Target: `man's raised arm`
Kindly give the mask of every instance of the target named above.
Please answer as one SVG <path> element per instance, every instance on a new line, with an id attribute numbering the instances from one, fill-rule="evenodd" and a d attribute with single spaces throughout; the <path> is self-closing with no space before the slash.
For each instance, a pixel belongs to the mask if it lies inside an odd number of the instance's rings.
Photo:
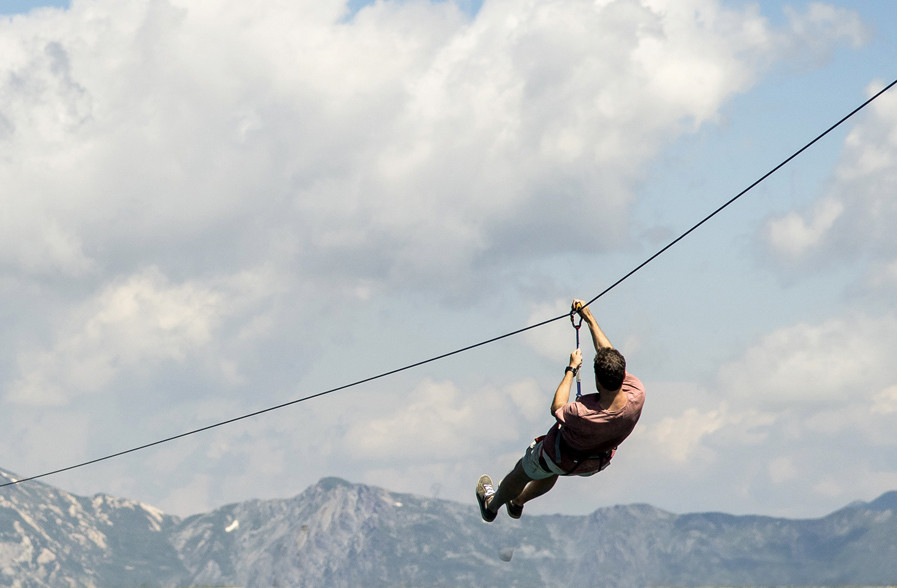
<path id="1" fill-rule="evenodd" d="M 554 395 L 550 411 L 553 417 L 557 410 L 569 402 L 570 393 L 573 381 L 576 371 L 580 369 L 582 364 L 582 357 L 581 350 L 577 349 L 570 354 L 570 359 L 562 381 L 558 386 Z"/>
<path id="2" fill-rule="evenodd" d="M 613 346 L 600 327 L 589 309 L 582 300 L 574 300 L 572 304 L 584 321 L 588 324 L 596 352 L 601 348 L 608 348 L 613 349 Z"/>

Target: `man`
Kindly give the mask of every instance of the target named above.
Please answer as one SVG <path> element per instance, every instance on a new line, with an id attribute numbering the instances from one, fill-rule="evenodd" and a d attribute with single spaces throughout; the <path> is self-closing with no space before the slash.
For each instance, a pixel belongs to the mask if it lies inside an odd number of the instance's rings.
<path id="1" fill-rule="evenodd" d="M 562 380 L 555 392 L 550 411 L 556 422 L 546 435 L 535 440 L 496 490 L 489 475 L 482 475 L 477 483 L 476 494 L 482 517 L 487 523 L 494 520 L 501 506 L 506 505 L 509 516 L 520 519 L 525 503 L 549 491 L 560 476 L 591 476 L 607 467 L 620 443 L 629 436 L 638 421 L 644 402 L 644 387 L 638 379 L 627 372 L 625 358 L 612 346 L 588 308 L 579 300 L 574 300 L 573 309 L 588 324 L 595 349 L 594 369 L 597 393 L 584 395 L 573 402 L 569 402 L 572 383 L 582 363 L 582 355 L 579 349 L 572 352 Z"/>

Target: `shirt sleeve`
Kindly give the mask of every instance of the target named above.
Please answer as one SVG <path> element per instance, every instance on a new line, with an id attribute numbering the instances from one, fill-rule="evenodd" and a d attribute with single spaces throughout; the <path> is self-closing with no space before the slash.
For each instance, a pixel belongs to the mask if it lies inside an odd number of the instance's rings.
<path id="1" fill-rule="evenodd" d="M 557 409 L 554 414 L 557 421 L 562 424 L 566 424 L 569 416 L 576 416 L 579 414 L 578 407 L 576 402 L 570 402 Z"/>

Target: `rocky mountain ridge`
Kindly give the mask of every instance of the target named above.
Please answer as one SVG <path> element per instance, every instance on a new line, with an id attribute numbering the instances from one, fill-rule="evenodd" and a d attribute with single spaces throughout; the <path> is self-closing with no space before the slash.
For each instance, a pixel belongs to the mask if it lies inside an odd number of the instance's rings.
<path id="1" fill-rule="evenodd" d="M 0 489 L 0 585 L 20 588 L 68 586 L 88 587 L 171 586 L 319 587 L 344 586 L 692 586 L 806 586 L 885 585 L 897 582 L 897 492 L 890 492 L 869 503 L 854 503 L 823 518 L 802 520 L 706 513 L 677 515 L 644 504 L 602 508 L 587 516 L 525 516 L 517 522 L 505 516 L 491 526 L 481 522 L 475 506 L 390 491 L 327 477 L 292 499 L 241 502 L 183 520 L 134 501 L 101 495 L 84 499 L 36 481 Z"/>

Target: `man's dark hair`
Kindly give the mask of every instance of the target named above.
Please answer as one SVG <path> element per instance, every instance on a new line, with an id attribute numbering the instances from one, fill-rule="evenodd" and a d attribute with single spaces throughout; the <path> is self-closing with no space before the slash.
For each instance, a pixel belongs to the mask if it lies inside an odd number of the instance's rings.
<path id="1" fill-rule="evenodd" d="M 597 351 L 594 361 L 594 371 L 596 380 L 603 387 L 609 391 L 614 391 L 622 387 L 626 372 L 626 362 L 624 357 L 618 350 L 611 348 L 602 348 Z"/>

